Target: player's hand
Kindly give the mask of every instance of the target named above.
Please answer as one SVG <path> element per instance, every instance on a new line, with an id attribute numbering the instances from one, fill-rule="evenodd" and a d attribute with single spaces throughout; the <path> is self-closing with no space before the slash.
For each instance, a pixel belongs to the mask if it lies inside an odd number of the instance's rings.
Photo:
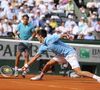
<path id="1" fill-rule="evenodd" d="M 69 35 L 71 36 L 68 36 L 69 41 L 70 40 L 74 40 L 74 36 L 73 35 Z"/>
<path id="2" fill-rule="evenodd" d="M 24 65 L 22 68 L 22 71 L 26 71 L 27 69 Z"/>
<path id="3" fill-rule="evenodd" d="M 28 39 L 30 41 L 34 38 L 32 36 Z"/>
<path id="4" fill-rule="evenodd" d="M 22 71 L 26 71 L 28 67 L 28 64 L 26 64 L 22 67 Z"/>

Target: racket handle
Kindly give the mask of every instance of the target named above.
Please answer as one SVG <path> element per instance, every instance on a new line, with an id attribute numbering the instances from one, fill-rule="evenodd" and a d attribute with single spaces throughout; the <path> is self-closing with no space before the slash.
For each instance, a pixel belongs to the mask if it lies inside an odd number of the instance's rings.
<path id="1" fill-rule="evenodd" d="M 18 71 L 23 71 L 22 68 L 19 68 Z"/>

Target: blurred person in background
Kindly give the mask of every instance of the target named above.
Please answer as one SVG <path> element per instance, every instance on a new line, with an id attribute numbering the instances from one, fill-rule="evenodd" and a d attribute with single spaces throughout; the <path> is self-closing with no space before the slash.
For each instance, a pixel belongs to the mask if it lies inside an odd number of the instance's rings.
<path id="1" fill-rule="evenodd" d="M 76 4 L 79 8 L 83 6 L 85 6 L 84 0 L 74 0 Z"/>
<path id="2" fill-rule="evenodd" d="M 98 18 L 96 26 L 95 30 L 96 29 L 97 30 L 95 31 L 100 33 L 100 18 Z"/>
<path id="3" fill-rule="evenodd" d="M 0 19 L 3 19 L 5 17 L 5 13 L 3 9 L 3 8 L 0 7 Z"/>
<path id="4" fill-rule="evenodd" d="M 39 27 L 39 21 L 35 16 L 35 14 L 31 14 L 31 21 L 36 28 Z"/>
<path id="5" fill-rule="evenodd" d="M 70 28 L 69 29 L 69 34 L 70 34 L 74 36 L 74 39 L 77 39 L 79 32 L 79 28 L 77 24 L 73 23 L 72 23 Z"/>
<path id="6" fill-rule="evenodd" d="M 41 13 L 40 9 L 34 9 L 37 10 L 33 12 L 35 12 L 35 18 L 38 20 L 40 20 Z"/>
<path id="7" fill-rule="evenodd" d="M 89 12 L 91 16 L 93 13 L 93 12 L 97 12 L 98 8 L 97 10 L 97 6 L 95 2 L 91 5 L 91 8 L 89 8 Z"/>
<path id="8" fill-rule="evenodd" d="M 95 40 L 96 38 L 93 34 L 92 32 L 88 32 L 88 34 L 84 36 L 84 40 Z"/>
<path id="9" fill-rule="evenodd" d="M 81 17 L 84 17 L 86 20 L 88 16 L 88 13 L 85 7 L 83 5 L 81 8 L 80 6 Z"/>
<path id="10" fill-rule="evenodd" d="M 75 24 L 76 26 L 76 23 L 74 19 L 73 15 L 68 15 L 68 17 L 66 21 L 65 22 L 65 28 L 70 28 L 72 24 Z"/>
<path id="11" fill-rule="evenodd" d="M 6 18 L 5 18 L 2 25 L 3 31 L 3 36 L 9 36 L 7 34 L 9 30 L 13 30 L 12 29 L 9 24 L 9 20 Z"/>
<path id="12" fill-rule="evenodd" d="M 97 22 L 97 12 L 93 12 L 90 16 L 88 20 L 89 20 L 94 28 L 96 28 Z"/>
<path id="13" fill-rule="evenodd" d="M 42 14 L 45 14 L 46 8 L 45 3 L 42 1 L 41 1 L 38 7 L 39 7 L 40 10 Z"/>
<path id="14" fill-rule="evenodd" d="M 62 21 L 60 26 L 56 27 L 55 29 L 55 33 L 58 34 L 63 34 L 67 32 L 67 29 L 65 27 L 65 23 Z"/>
<path id="15" fill-rule="evenodd" d="M 55 10 L 55 2 L 54 4 L 53 0 L 51 0 L 48 4 L 48 8 L 49 12 L 53 12 L 51 11 Z"/>
<path id="16" fill-rule="evenodd" d="M 59 0 L 59 4 L 62 3 L 63 4 L 67 4 L 68 0 Z"/>
<path id="17" fill-rule="evenodd" d="M 12 6 L 11 7 L 10 5 L 9 10 L 7 10 L 6 15 L 9 20 L 12 20 L 14 15 L 15 15 L 15 14 L 14 10 Z"/>
<path id="18" fill-rule="evenodd" d="M 88 33 L 92 33 L 95 32 L 95 29 L 92 25 L 90 21 L 87 21 L 87 25 L 86 29 L 85 29 L 81 32 L 85 35 L 88 35 Z"/>
<path id="19" fill-rule="evenodd" d="M 83 31 L 84 32 L 85 29 L 86 31 L 87 25 L 88 27 L 86 19 L 83 17 L 81 17 L 78 23 L 79 30 L 79 34 L 83 34 L 84 35 Z"/>
<path id="20" fill-rule="evenodd" d="M 55 31 L 55 28 L 58 27 L 58 24 L 54 17 L 51 16 L 49 25 L 52 27 L 52 33 L 56 32 Z"/>
<path id="21" fill-rule="evenodd" d="M 45 19 L 45 15 L 41 15 L 39 21 L 39 27 L 44 28 L 46 20 Z"/>
<path id="22" fill-rule="evenodd" d="M 13 31 L 12 22 L 10 19 L 8 22 L 7 30 L 8 28 L 7 35 L 9 37 L 13 37 L 14 35 Z"/>
<path id="23" fill-rule="evenodd" d="M 67 4 L 65 6 L 66 16 L 68 16 L 68 14 L 73 13 L 74 13 L 74 7 L 73 0 L 68 0 Z"/>
<path id="24" fill-rule="evenodd" d="M 2 0 L 1 2 L 1 6 L 3 9 L 7 9 L 9 7 L 9 3 L 8 0 Z"/>
<path id="25" fill-rule="evenodd" d="M 99 2 L 98 9 L 98 16 L 100 19 L 100 4 Z"/>
<path id="26" fill-rule="evenodd" d="M 45 23 L 44 30 L 48 31 L 47 32 L 47 36 L 52 35 L 52 31 L 53 33 L 52 28 L 50 25 L 50 21 L 48 20 L 47 19 Z"/>
<path id="27" fill-rule="evenodd" d="M 25 12 L 23 7 L 20 7 L 19 11 L 20 10 L 17 17 L 18 17 L 18 20 L 21 21 L 22 20 L 22 16 L 26 13 Z"/>
<path id="28" fill-rule="evenodd" d="M 100 40 L 100 18 L 98 18 L 97 23 L 95 28 L 95 32 L 93 33 L 96 37 L 97 40 Z"/>
<path id="29" fill-rule="evenodd" d="M 13 33 L 14 33 L 16 29 L 19 22 L 20 22 L 17 17 L 17 15 L 14 15 L 13 18 L 12 23 Z M 14 38 L 14 37 L 13 36 L 13 38 Z"/>
<path id="30" fill-rule="evenodd" d="M 0 36 L 3 36 L 3 29 L 2 24 L 2 20 L 0 18 Z"/>

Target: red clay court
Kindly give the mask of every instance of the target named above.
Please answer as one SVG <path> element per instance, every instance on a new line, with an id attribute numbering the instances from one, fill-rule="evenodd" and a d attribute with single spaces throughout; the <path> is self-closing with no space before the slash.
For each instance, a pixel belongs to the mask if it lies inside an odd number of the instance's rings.
<path id="1" fill-rule="evenodd" d="M 21 76 L 17 78 L 12 77 L 10 78 L 5 78 L 1 76 L 0 77 L 0 90 L 100 90 L 100 83 L 99 83 L 96 81 L 90 78 L 84 78 L 86 77 L 82 78 L 72 78 L 60 76 L 48 75 L 45 76 L 43 80 L 37 81 L 32 81 L 29 79 L 33 76 L 32 75 L 28 75 L 24 80 Z"/>

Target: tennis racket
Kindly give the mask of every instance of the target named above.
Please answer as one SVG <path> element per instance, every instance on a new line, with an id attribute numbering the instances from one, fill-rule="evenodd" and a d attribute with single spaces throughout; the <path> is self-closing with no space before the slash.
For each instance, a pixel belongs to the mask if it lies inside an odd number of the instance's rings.
<path id="1" fill-rule="evenodd" d="M 2 66 L 0 68 L 0 72 L 3 77 L 9 77 L 13 75 L 14 73 L 14 69 L 7 65 Z"/>
<path id="2" fill-rule="evenodd" d="M 10 77 L 14 75 L 14 70 L 15 72 L 14 68 L 11 67 L 7 65 L 2 66 L 0 68 L 0 72 L 3 77 Z M 21 69 L 17 70 L 20 71 L 21 71 Z"/>

